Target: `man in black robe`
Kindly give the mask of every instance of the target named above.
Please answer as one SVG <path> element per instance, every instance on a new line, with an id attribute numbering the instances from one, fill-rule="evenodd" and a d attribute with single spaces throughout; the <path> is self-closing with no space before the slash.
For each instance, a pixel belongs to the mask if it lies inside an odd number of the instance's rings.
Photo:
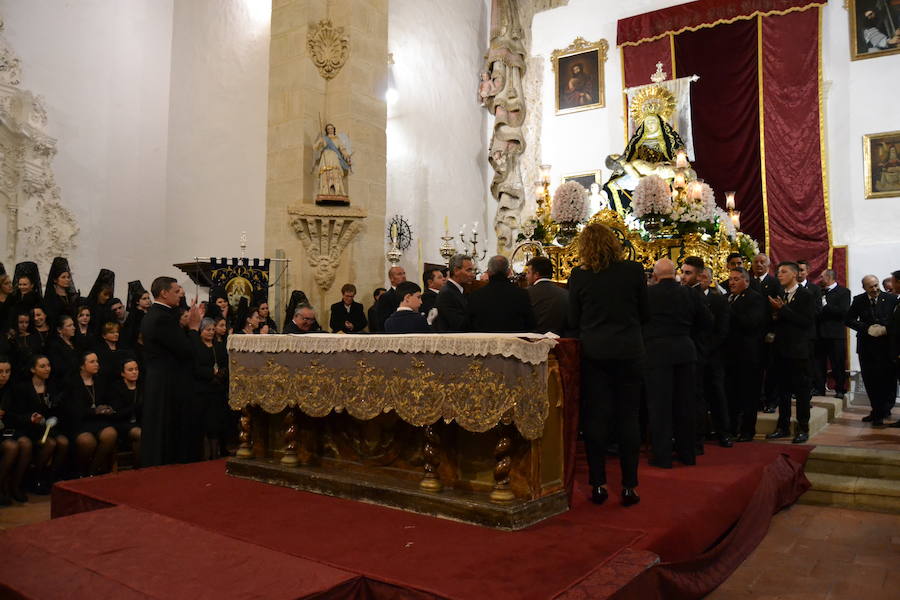
<path id="1" fill-rule="evenodd" d="M 145 467 L 175 463 L 179 456 L 179 450 L 186 442 L 179 433 L 181 411 L 184 407 L 183 396 L 190 391 L 193 360 L 191 344 L 184 330 L 179 324 L 179 306 L 184 294 L 182 287 L 172 277 L 158 277 L 153 281 L 150 291 L 155 300 L 141 323 L 144 351 L 145 384 L 141 448 L 141 464 Z M 189 310 L 188 327 L 197 331 L 203 314 L 195 299 Z"/>

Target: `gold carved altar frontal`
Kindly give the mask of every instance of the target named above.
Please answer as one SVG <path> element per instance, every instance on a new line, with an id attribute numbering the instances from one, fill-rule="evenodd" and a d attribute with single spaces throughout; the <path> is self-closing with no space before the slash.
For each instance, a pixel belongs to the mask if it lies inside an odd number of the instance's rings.
<path id="1" fill-rule="evenodd" d="M 531 365 L 513 357 L 495 356 L 477 357 L 427 353 L 340 352 L 331 354 L 260 352 L 236 352 L 230 351 L 230 407 L 237 410 L 249 405 L 257 405 L 270 414 L 279 413 L 288 407 L 296 407 L 311 417 L 323 417 L 334 411 L 343 411 L 360 420 L 369 420 L 392 409 L 404 421 L 415 426 L 430 425 L 441 419 L 448 423 L 454 421 L 462 428 L 472 432 L 486 432 L 500 423 L 513 423 L 524 439 L 533 440 L 542 437 L 549 410 L 547 361 Z"/>

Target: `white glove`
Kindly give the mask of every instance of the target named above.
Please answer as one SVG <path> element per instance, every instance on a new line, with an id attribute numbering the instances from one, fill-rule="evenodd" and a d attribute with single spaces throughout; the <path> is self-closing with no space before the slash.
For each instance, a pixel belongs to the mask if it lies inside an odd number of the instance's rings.
<path id="1" fill-rule="evenodd" d="M 768 332 L 764 338 L 764 342 L 767 343 L 773 343 L 775 338 L 775 333 L 771 332 Z"/>
<path id="2" fill-rule="evenodd" d="M 887 330 L 885 326 L 877 324 L 874 324 L 869 326 L 867 330 L 868 334 L 872 337 L 880 337 L 886 335 Z"/>
<path id="3" fill-rule="evenodd" d="M 428 314 L 426 318 L 427 320 L 428 325 L 432 325 L 438 314 L 438 312 L 437 308 L 434 308 L 430 309 Z"/>
<path id="4" fill-rule="evenodd" d="M 827 299 L 825 295 L 824 294 L 821 298 L 821 302 L 823 307 L 827 305 Z"/>

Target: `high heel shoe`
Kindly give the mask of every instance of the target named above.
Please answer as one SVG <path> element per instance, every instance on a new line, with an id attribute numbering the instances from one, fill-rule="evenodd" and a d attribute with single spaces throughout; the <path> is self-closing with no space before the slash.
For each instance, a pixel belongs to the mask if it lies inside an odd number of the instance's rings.
<path id="1" fill-rule="evenodd" d="M 591 501 L 594 503 L 599 505 L 604 503 L 608 498 L 608 492 L 606 488 L 601 486 L 597 486 L 592 488 Z"/>
<path id="2" fill-rule="evenodd" d="M 622 492 L 622 505 L 627 507 L 640 503 L 640 498 L 634 488 L 624 488 Z"/>

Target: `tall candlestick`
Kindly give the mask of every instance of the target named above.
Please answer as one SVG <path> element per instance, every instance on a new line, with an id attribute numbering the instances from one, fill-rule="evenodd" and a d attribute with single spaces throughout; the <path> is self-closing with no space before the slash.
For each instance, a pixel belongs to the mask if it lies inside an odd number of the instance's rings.
<path id="1" fill-rule="evenodd" d="M 677 151 L 676 160 L 676 168 L 687 168 L 688 165 L 686 152 L 683 150 Z"/>
<path id="2" fill-rule="evenodd" d="M 448 230 L 449 230 L 448 221 L 448 216 L 445 215 L 444 218 L 444 225 L 445 235 Z"/>
<path id="3" fill-rule="evenodd" d="M 735 198 L 736 192 L 732 191 L 727 191 L 729 192 L 725 192 L 726 200 L 726 209 L 730 211 L 735 210 Z"/>
<path id="4" fill-rule="evenodd" d="M 685 187 L 685 177 L 683 173 L 676 173 L 674 179 L 673 185 L 676 189 L 680 189 Z"/>
<path id="5" fill-rule="evenodd" d="M 733 211 L 730 216 L 734 226 L 736 230 L 740 230 L 740 211 Z"/>

